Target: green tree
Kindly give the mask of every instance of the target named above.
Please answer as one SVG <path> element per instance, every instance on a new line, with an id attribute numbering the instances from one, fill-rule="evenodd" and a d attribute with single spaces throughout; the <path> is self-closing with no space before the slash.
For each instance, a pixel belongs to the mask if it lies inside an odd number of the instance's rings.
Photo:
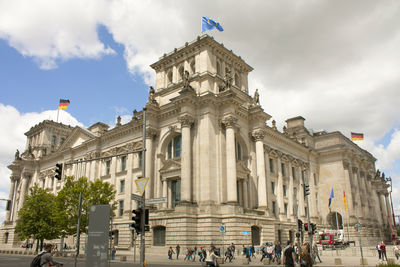
<path id="1" fill-rule="evenodd" d="M 56 197 L 45 189 L 40 188 L 35 184 L 30 190 L 30 194 L 26 196 L 26 200 L 23 206 L 18 213 L 18 218 L 15 230 L 21 240 L 25 240 L 32 237 L 35 239 L 40 240 L 42 245 L 44 239 L 54 239 L 60 237 L 60 229 L 57 224 L 57 214 L 58 214 L 55 203 L 56 203 Z"/>
<path id="2" fill-rule="evenodd" d="M 91 205 L 111 204 L 112 210 L 116 210 L 116 203 L 114 203 L 114 199 L 116 192 L 113 185 L 107 182 L 104 182 L 98 178 L 95 182 L 89 181 L 86 177 L 82 177 L 75 181 L 73 176 L 67 177 L 66 178 L 64 187 L 58 192 L 56 204 L 58 212 L 57 217 L 58 224 L 62 230 L 63 236 L 76 234 L 77 219 L 78 215 L 79 199 L 80 191 L 83 195 L 82 200 L 81 223 L 80 231 L 86 233 L 88 229 L 89 209 Z"/>

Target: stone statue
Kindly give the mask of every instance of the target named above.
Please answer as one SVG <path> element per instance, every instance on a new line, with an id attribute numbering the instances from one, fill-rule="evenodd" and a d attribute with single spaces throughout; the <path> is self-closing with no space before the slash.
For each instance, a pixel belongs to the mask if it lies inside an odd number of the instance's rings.
<path id="1" fill-rule="evenodd" d="M 121 126 L 121 116 L 119 116 L 118 115 L 117 120 L 116 126 Z"/>
<path id="2" fill-rule="evenodd" d="M 189 88 L 190 87 L 189 84 L 189 72 L 186 70 L 185 70 L 182 76 L 183 84 L 183 89 Z"/>
<path id="3" fill-rule="evenodd" d="M 150 87 L 149 95 L 148 99 L 148 103 L 156 104 L 157 103 L 155 97 L 155 91 L 153 87 L 151 85 Z"/>
<path id="4" fill-rule="evenodd" d="M 286 135 L 288 135 L 287 127 L 285 126 L 283 126 L 283 133 Z"/>
<path id="5" fill-rule="evenodd" d="M 233 79 L 231 74 L 231 70 L 228 68 L 226 68 L 225 71 L 225 88 L 224 88 L 225 90 L 230 89 L 232 85 L 232 81 Z"/>
<path id="6" fill-rule="evenodd" d="M 17 148 L 15 155 L 15 160 L 21 159 L 20 158 L 20 153 L 18 149 Z"/>
<path id="7" fill-rule="evenodd" d="M 379 168 L 376 172 L 375 178 L 380 178 L 380 174 L 381 175 Z"/>
<path id="8" fill-rule="evenodd" d="M 381 179 L 384 180 L 385 180 L 385 173 L 383 171 L 382 174 Z"/>
<path id="9" fill-rule="evenodd" d="M 272 128 L 273 130 L 277 130 L 276 123 L 276 122 L 274 119 L 272 122 Z"/>
<path id="10" fill-rule="evenodd" d="M 253 104 L 254 106 L 258 106 L 260 105 L 259 100 L 259 95 L 258 90 L 257 88 L 254 94 L 253 100 Z"/>
<path id="11" fill-rule="evenodd" d="M 138 120 L 139 119 L 138 116 L 138 111 L 135 109 L 134 108 L 133 114 L 133 118 L 134 120 Z"/>

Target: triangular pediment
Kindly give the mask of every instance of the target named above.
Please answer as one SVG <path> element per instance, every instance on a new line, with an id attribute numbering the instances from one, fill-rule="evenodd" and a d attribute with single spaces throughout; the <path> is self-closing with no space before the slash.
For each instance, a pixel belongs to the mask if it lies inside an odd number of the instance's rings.
<path id="1" fill-rule="evenodd" d="M 71 133 L 61 146 L 60 146 L 58 150 L 60 151 L 69 148 L 74 148 L 91 139 L 96 138 L 96 136 L 89 131 L 78 126 L 76 126 L 72 131 Z"/>

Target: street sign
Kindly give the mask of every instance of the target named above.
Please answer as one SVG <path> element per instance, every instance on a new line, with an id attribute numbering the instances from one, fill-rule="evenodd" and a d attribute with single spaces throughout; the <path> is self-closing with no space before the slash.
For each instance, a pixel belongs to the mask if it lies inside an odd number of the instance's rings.
<path id="1" fill-rule="evenodd" d="M 242 234 L 245 235 L 249 235 L 251 233 L 248 231 L 243 231 Z"/>
<path id="2" fill-rule="evenodd" d="M 142 201 L 142 196 L 137 195 L 135 194 L 131 194 L 131 200 L 134 200 L 140 202 Z"/>
<path id="3" fill-rule="evenodd" d="M 163 197 L 161 198 L 155 198 L 147 199 L 146 201 L 146 205 L 149 204 L 154 204 L 167 203 L 167 197 Z"/>
<path id="4" fill-rule="evenodd" d="M 226 230 L 225 226 L 221 225 L 219 229 L 220 229 L 220 232 L 225 232 Z"/>
<path id="5" fill-rule="evenodd" d="M 135 180 L 135 182 L 140 193 L 140 195 L 143 195 L 144 192 L 146 187 L 149 180 L 149 177 L 144 177 L 146 178 L 142 178 Z"/>

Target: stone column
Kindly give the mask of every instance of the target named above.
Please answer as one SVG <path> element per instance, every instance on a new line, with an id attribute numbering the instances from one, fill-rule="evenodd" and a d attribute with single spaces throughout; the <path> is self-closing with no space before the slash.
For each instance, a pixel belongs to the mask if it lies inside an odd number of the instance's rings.
<path id="1" fill-rule="evenodd" d="M 385 196 L 386 208 L 386 222 L 389 223 L 389 221 L 392 226 L 393 224 L 393 219 L 391 210 L 391 206 L 390 201 L 388 195 L 387 191 L 386 193 L 385 191 L 384 198 Z M 389 218 L 389 219 L 387 218 L 388 216 Z"/>
<path id="2" fill-rule="evenodd" d="M 131 153 L 127 155 L 126 167 L 127 173 L 125 181 L 125 200 L 124 209 L 128 211 L 126 212 L 131 212 L 129 211 L 133 210 L 132 202 L 133 202 L 131 198 L 132 193 L 133 179 L 132 172 L 133 158 L 133 154 Z"/>
<path id="3" fill-rule="evenodd" d="M 22 208 L 24 203 L 27 187 L 28 183 L 29 175 L 28 173 L 23 173 L 21 178 L 22 180 L 20 195 L 18 206 L 18 211 Z"/>
<path id="4" fill-rule="evenodd" d="M 166 200 L 168 200 L 167 204 L 168 204 L 167 206 L 170 210 L 172 207 L 172 198 L 171 185 L 171 181 L 166 180 L 167 188 L 167 195 L 168 199 Z"/>
<path id="5" fill-rule="evenodd" d="M 182 144 L 181 167 L 181 203 L 192 203 L 192 177 L 191 173 L 192 167 L 191 169 L 192 164 L 191 133 L 191 127 L 194 121 L 193 117 L 189 115 L 181 115 L 178 119 L 181 124 L 182 134 Z"/>
<path id="6" fill-rule="evenodd" d="M 304 192 L 304 187 L 302 177 L 302 171 L 300 167 L 298 167 L 299 181 L 298 192 L 297 196 L 298 195 L 299 202 L 298 209 L 298 217 L 305 217 L 305 209 Z"/>
<path id="7" fill-rule="evenodd" d="M 238 202 L 239 206 L 242 206 L 242 208 L 244 203 L 243 198 L 243 182 L 244 181 L 240 180 L 237 182 L 238 186 L 238 196 L 239 194 Z"/>
<path id="8" fill-rule="evenodd" d="M 294 220 L 294 208 L 293 210 L 294 204 L 294 194 L 293 175 L 292 168 L 292 164 L 289 160 L 288 166 L 289 170 L 289 179 L 288 198 L 288 206 L 289 212 L 288 212 L 290 220 Z"/>
<path id="9" fill-rule="evenodd" d="M 345 190 L 346 195 L 347 207 L 348 208 L 347 212 L 351 217 L 355 216 L 355 214 L 353 204 L 353 193 L 351 181 L 350 170 L 349 168 L 350 166 L 348 162 L 343 162 L 345 179 Z"/>
<path id="10" fill-rule="evenodd" d="M 237 181 L 236 164 L 235 141 L 235 126 L 237 119 L 231 115 L 224 118 L 222 122 L 226 128 L 226 158 L 227 162 L 226 166 L 227 168 L 226 172 L 227 176 L 227 203 L 236 204 L 238 203 L 237 194 Z"/>
<path id="11" fill-rule="evenodd" d="M 356 207 L 357 217 L 363 217 L 363 214 L 361 204 L 361 189 L 359 181 L 359 177 L 358 168 L 353 167 L 352 170 L 353 177 L 354 183 L 356 187 Z"/>
<path id="12" fill-rule="evenodd" d="M 170 200 L 170 198 L 168 196 L 168 189 L 167 180 L 162 180 L 162 197 L 167 197 L 167 203 L 163 203 L 162 206 L 163 208 L 167 208 L 169 204 L 168 204 Z"/>
<path id="13" fill-rule="evenodd" d="M 374 210 L 370 212 L 373 212 L 373 217 L 375 217 L 378 223 L 378 224 L 383 225 L 384 222 L 382 220 L 382 212 L 380 206 L 380 197 L 378 192 L 374 189 L 370 191 L 373 193 L 371 193 L 373 198 Z"/>
<path id="14" fill-rule="evenodd" d="M 282 220 L 287 217 L 286 216 L 284 213 L 284 209 L 283 190 L 283 179 L 281 162 L 281 158 L 279 157 L 278 156 L 277 161 L 278 177 L 277 190 L 276 194 L 277 198 L 279 213 L 279 218 Z"/>
<path id="15" fill-rule="evenodd" d="M 255 141 L 256 149 L 256 166 L 258 179 L 258 183 L 257 187 L 258 191 L 258 208 L 263 210 L 267 210 L 268 207 L 267 202 L 267 192 L 265 168 L 265 164 L 264 151 L 263 140 L 266 133 L 265 131 L 261 129 L 257 129 L 252 132 L 252 135 Z"/>
<path id="16" fill-rule="evenodd" d="M 385 202 L 385 197 L 383 193 L 379 192 L 378 195 L 380 202 L 380 207 L 382 215 L 382 220 L 384 225 L 387 225 L 388 222 L 387 217 L 387 210 Z"/>
<path id="17" fill-rule="evenodd" d="M 9 209 L 6 213 L 6 221 L 10 221 L 11 213 L 14 201 L 14 195 L 15 183 L 17 179 L 16 177 L 12 176 L 9 178 L 11 179 L 11 183 L 10 187 L 9 198 L 7 199 L 11 200 L 10 207 L 10 211 Z"/>
<path id="18" fill-rule="evenodd" d="M 145 190 L 145 195 L 147 199 L 152 198 L 153 196 L 153 190 L 154 180 L 155 178 L 153 174 L 153 166 L 154 162 L 153 155 L 153 141 L 156 134 L 155 130 L 151 129 L 152 128 L 147 128 L 146 131 L 146 155 L 145 153 L 146 158 L 145 167 L 146 173 L 146 177 L 149 177 L 149 180 Z"/>

